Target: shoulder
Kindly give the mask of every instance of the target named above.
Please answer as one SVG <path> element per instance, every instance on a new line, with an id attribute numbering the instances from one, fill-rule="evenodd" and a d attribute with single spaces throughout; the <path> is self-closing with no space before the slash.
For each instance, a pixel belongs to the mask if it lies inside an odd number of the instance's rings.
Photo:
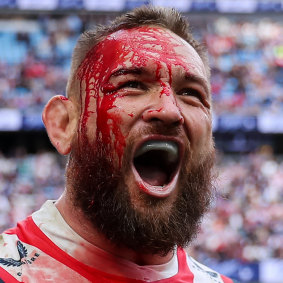
<path id="1" fill-rule="evenodd" d="M 233 281 L 229 278 L 210 268 L 202 264 L 190 256 L 189 256 L 187 252 L 184 251 L 186 255 L 185 259 L 188 266 L 194 277 L 194 282 L 199 282 L 228 283 L 233 283 Z"/>
<path id="2" fill-rule="evenodd" d="M 30 228 L 32 220 L 30 216 L 24 220 L 18 223 L 17 227 L 7 230 L 0 235 L 0 283 L 5 282 L 22 282 L 23 271 L 29 269 L 28 266 L 34 264 L 38 259 L 40 255 L 40 250 L 34 247 L 32 243 L 26 243 L 28 238 L 33 238 L 33 232 Z"/>
<path id="3" fill-rule="evenodd" d="M 18 223 L 16 228 L 10 229 L 0 235 L 0 283 L 33 282 L 62 282 L 62 278 L 64 278 L 64 282 L 90 282 L 86 277 L 86 266 L 81 266 L 79 262 L 72 258 L 67 254 L 55 245 L 47 237 L 33 221 L 31 217 L 28 218 Z"/>

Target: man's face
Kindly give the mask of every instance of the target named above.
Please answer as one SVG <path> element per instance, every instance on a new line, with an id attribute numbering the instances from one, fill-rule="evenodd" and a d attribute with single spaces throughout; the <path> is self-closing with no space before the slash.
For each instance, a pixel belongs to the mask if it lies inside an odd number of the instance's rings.
<path id="1" fill-rule="evenodd" d="M 101 221 L 97 218 L 98 213 L 108 214 L 109 207 L 114 207 L 114 203 L 108 204 L 108 209 L 100 207 L 99 211 L 96 202 L 114 202 L 118 200 L 116 215 L 123 211 L 122 217 L 135 218 L 136 225 L 145 221 L 139 229 L 145 229 L 146 223 L 160 222 L 159 233 L 166 228 L 161 227 L 165 221 L 168 229 L 177 229 L 167 223 L 174 212 L 185 219 L 185 213 L 189 214 L 186 225 L 194 225 L 189 229 L 194 232 L 201 216 L 206 209 L 209 200 L 210 178 L 214 149 L 212 140 L 209 84 L 204 65 L 197 53 L 189 44 L 176 35 L 166 29 L 145 26 L 128 30 L 121 30 L 108 36 L 88 53 L 78 71 L 78 77 L 81 81 L 81 100 L 82 108 L 78 132 L 78 140 L 74 140 L 74 150 L 71 156 L 69 170 L 69 182 L 75 191 L 77 203 L 85 212 L 96 227 L 104 226 L 110 216 L 101 215 Z M 112 201 L 99 199 L 97 191 L 108 194 Z M 116 237 L 108 231 L 103 231 L 112 240 Z M 116 233 L 128 232 L 125 225 Z M 199 207 L 199 211 L 194 216 L 195 207 Z M 174 216 L 170 221 L 179 221 Z M 189 206 L 194 208 L 188 213 Z M 95 210 L 94 216 L 88 216 Z M 149 238 L 150 231 L 144 238 Z M 125 234 L 125 241 L 130 242 Z M 151 244 L 146 244 L 149 251 Z M 128 215 L 123 209 L 127 207 Z M 120 218 L 116 223 L 123 222 Z M 119 245 L 121 240 L 115 240 Z M 135 244 L 129 244 L 133 249 Z"/>

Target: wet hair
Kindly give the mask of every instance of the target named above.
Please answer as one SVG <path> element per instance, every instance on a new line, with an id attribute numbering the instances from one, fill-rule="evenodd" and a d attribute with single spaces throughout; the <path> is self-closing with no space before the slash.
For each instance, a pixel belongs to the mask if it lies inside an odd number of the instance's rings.
<path id="1" fill-rule="evenodd" d="M 102 25 L 98 26 L 94 29 L 86 31 L 79 38 L 73 52 L 71 70 L 67 85 L 67 96 L 69 97 L 78 95 L 79 91 L 78 86 L 78 82 L 76 77 L 76 73 L 80 65 L 83 61 L 89 51 L 106 37 L 112 33 L 121 30 L 125 30 L 142 26 L 155 26 L 165 28 L 171 31 L 189 43 L 196 51 L 202 60 L 204 64 L 208 78 L 210 74 L 206 48 L 193 37 L 188 21 L 176 10 L 172 8 L 157 7 L 149 6 L 143 6 L 133 10 L 133 11 L 126 13 L 112 21 L 109 25 Z"/>

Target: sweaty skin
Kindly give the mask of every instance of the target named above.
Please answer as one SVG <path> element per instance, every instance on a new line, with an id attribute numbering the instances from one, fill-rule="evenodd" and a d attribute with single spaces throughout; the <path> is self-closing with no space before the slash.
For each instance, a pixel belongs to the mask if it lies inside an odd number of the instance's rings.
<path id="1" fill-rule="evenodd" d="M 165 29 L 145 26 L 128 30 L 118 31 L 110 35 L 96 46 L 90 50 L 78 71 L 78 78 L 81 82 L 81 100 L 80 137 L 94 146 L 99 141 L 109 146 L 109 158 L 121 166 L 126 140 L 132 128 L 140 124 L 160 116 L 163 120 L 167 116 L 168 123 L 177 122 L 187 127 L 192 127 L 196 124 L 202 124 L 202 119 L 206 125 L 198 125 L 188 132 L 205 130 L 210 132 L 210 98 L 208 93 L 208 84 L 204 66 L 202 60 L 191 46 L 179 37 Z M 186 117 L 195 120 L 197 116 L 199 121 L 190 125 L 185 123 Z M 188 114 L 183 110 L 194 107 L 195 115 Z M 187 88 L 194 89 L 191 95 L 186 93 Z M 201 84 L 195 80 L 196 76 L 201 80 Z"/>

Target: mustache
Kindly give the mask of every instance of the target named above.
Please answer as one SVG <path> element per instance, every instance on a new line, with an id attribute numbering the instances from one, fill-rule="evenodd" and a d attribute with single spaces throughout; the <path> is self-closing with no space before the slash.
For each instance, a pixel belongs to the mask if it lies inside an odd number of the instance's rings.
<path id="1" fill-rule="evenodd" d="M 179 136 L 183 137 L 187 135 L 186 134 L 185 131 L 183 127 L 179 125 L 178 126 L 172 125 L 165 125 L 163 122 L 159 121 L 155 121 L 150 124 L 145 126 L 141 129 L 140 128 L 136 136 L 141 136 L 153 134 L 168 136 Z"/>
<path id="2" fill-rule="evenodd" d="M 135 143 L 140 139 L 145 136 L 154 135 L 158 135 L 172 137 L 178 137 L 183 140 L 187 143 L 189 143 L 189 138 L 184 128 L 180 125 L 166 125 L 161 121 L 154 121 L 149 124 L 142 127 L 130 133 L 126 138 L 127 139 L 124 153 L 127 157 L 131 154 L 129 152 L 133 148 Z M 79 156 L 80 155 L 90 155 L 90 156 L 94 154 L 103 157 L 107 156 L 109 152 L 109 144 L 104 144 L 99 136 L 97 137 L 95 142 L 92 146 L 86 137 L 76 136 L 72 142 L 72 151 L 80 152 Z M 90 157 L 90 162 L 92 161 Z"/>

